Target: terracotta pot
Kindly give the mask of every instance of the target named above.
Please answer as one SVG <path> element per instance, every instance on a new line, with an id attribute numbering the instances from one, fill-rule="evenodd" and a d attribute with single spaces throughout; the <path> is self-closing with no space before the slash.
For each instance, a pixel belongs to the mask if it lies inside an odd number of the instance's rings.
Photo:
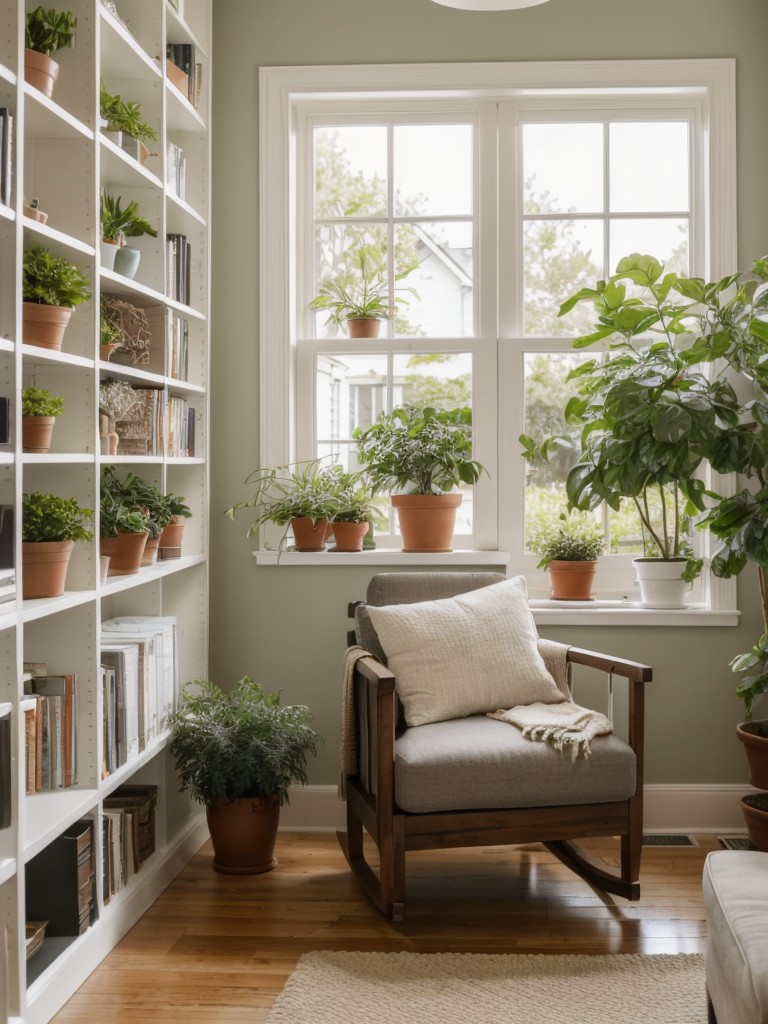
<path id="1" fill-rule="evenodd" d="M 364 538 L 369 529 L 369 522 L 333 522 L 332 528 L 335 539 L 335 550 L 340 552 L 362 551 Z"/>
<path id="2" fill-rule="evenodd" d="M 33 50 L 25 49 L 24 54 L 24 77 L 26 82 L 36 88 L 48 97 L 52 97 L 54 85 L 59 73 L 59 66 L 57 62 L 45 55 Z"/>
<path id="3" fill-rule="evenodd" d="M 458 491 L 446 494 L 434 495 L 391 495 L 391 505 L 397 510 L 399 526 L 403 541 L 402 551 L 407 552 L 449 552 L 453 550 L 452 542 L 456 513 L 463 497 Z"/>
<path id="4" fill-rule="evenodd" d="M 142 557 L 141 566 L 145 567 L 154 565 L 157 560 L 160 541 L 160 534 L 153 538 L 148 536 Z"/>
<path id="5" fill-rule="evenodd" d="M 29 542 L 22 542 L 22 577 L 23 581 L 22 592 L 23 599 L 31 599 L 63 596 L 67 571 L 75 541 L 71 541 Z"/>
<path id="6" fill-rule="evenodd" d="M 61 350 L 64 333 L 74 310 L 70 307 L 61 307 L 45 305 L 32 302 L 22 302 L 22 342 L 53 350 Z"/>
<path id="7" fill-rule="evenodd" d="M 271 799 L 245 798 L 229 802 L 217 801 L 206 807 L 206 814 L 214 850 L 214 871 L 227 874 L 258 874 L 271 870 L 278 864 L 274 854 L 279 818 L 280 806 L 277 797 Z"/>
<path id="8" fill-rule="evenodd" d="M 35 416 L 22 416 L 22 449 L 24 453 L 43 454 L 48 453 L 50 449 L 52 433 L 55 422 L 55 417 Z"/>
<path id="9" fill-rule="evenodd" d="M 382 320 L 373 318 L 350 318 L 346 321 L 347 325 L 348 335 L 351 338 L 378 338 Z"/>
<path id="10" fill-rule="evenodd" d="M 311 518 L 292 518 L 291 522 L 296 550 L 307 552 L 324 550 L 325 540 L 330 528 L 329 520 L 325 518 L 319 520 L 314 525 Z"/>
<path id="11" fill-rule="evenodd" d="M 760 851 L 768 852 L 768 792 L 758 794 L 749 794 L 743 797 L 741 802 L 749 839 Z"/>
<path id="12" fill-rule="evenodd" d="M 114 353 L 117 350 L 122 347 L 119 343 L 100 344 L 100 359 L 104 361 L 108 361 Z"/>
<path id="13" fill-rule="evenodd" d="M 736 726 L 737 737 L 744 745 L 748 763 L 750 784 L 760 789 L 768 790 L 768 720 L 743 722 Z"/>
<path id="14" fill-rule="evenodd" d="M 181 557 L 183 536 L 185 524 L 183 520 L 177 516 L 173 516 L 169 524 L 161 530 L 159 541 L 159 557 L 163 560 Z"/>
<path id="15" fill-rule="evenodd" d="M 100 554 L 110 556 L 110 561 L 108 571 L 108 576 L 119 576 L 138 573 L 141 567 L 144 550 L 148 537 L 148 530 L 140 533 L 120 533 L 114 537 L 100 538 Z"/>
<path id="16" fill-rule="evenodd" d="M 561 600 L 591 600 L 593 583 L 595 578 L 597 561 L 574 561 L 552 560 L 547 567 L 550 577 L 551 595 L 552 599 Z"/>

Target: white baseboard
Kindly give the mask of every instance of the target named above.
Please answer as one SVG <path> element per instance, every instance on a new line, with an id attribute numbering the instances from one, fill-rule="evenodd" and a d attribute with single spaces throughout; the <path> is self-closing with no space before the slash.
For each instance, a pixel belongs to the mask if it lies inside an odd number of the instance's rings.
<path id="1" fill-rule="evenodd" d="M 734 785 L 659 784 L 646 786 L 644 792 L 644 832 L 649 833 L 667 832 L 674 833 L 689 833 L 693 832 L 738 835 L 746 833 L 739 800 L 750 791 L 750 786 Z M 328 832 L 346 828 L 345 805 L 338 797 L 336 787 L 316 785 L 291 790 L 290 802 L 281 809 L 280 830 Z"/>

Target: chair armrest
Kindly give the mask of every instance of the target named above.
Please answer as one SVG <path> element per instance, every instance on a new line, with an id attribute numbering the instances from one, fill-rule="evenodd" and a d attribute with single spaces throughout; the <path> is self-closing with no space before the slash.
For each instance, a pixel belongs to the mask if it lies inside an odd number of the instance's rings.
<path id="1" fill-rule="evenodd" d="M 395 676 L 388 668 L 372 657 L 363 657 L 355 664 L 355 672 L 361 675 L 368 682 L 374 684 L 377 694 L 392 694 L 395 690 Z"/>
<path id="2" fill-rule="evenodd" d="M 608 655 L 573 647 L 569 647 L 567 654 L 567 660 L 572 663 L 583 665 L 624 677 L 631 681 L 644 683 L 652 681 L 652 670 L 651 666 Z"/>

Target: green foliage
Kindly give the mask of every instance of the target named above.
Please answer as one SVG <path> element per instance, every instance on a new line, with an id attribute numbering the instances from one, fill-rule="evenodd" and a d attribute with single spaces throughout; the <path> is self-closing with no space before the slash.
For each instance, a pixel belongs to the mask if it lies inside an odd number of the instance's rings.
<path id="1" fill-rule="evenodd" d="M 23 301 L 54 306 L 73 308 L 90 298 L 89 281 L 80 269 L 63 257 L 54 256 L 45 246 L 36 246 L 24 251 L 22 286 Z"/>
<path id="2" fill-rule="evenodd" d="M 485 468 L 472 457 L 472 442 L 471 435 L 472 415 L 470 406 L 448 410 L 438 410 L 429 406 L 422 408 L 403 406 L 381 415 L 377 421 L 364 431 L 355 430 L 360 462 L 367 467 L 374 491 L 394 489 L 416 494 L 435 494 L 449 491 L 463 484 L 473 485 Z"/>
<path id="3" fill-rule="evenodd" d="M 269 521 L 281 526 L 287 526 L 292 518 L 310 518 L 315 526 L 320 519 L 332 519 L 339 509 L 338 492 L 338 474 L 331 469 L 320 465 L 322 460 L 317 459 L 273 468 L 259 468 L 249 475 L 245 483 L 255 488 L 252 496 L 236 503 L 224 512 L 231 520 L 239 509 L 253 509 L 257 513 L 246 532 L 249 537 Z"/>
<path id="4" fill-rule="evenodd" d="M 336 503 L 336 509 L 332 517 L 334 522 L 352 522 L 359 523 L 366 522 L 377 525 L 384 525 L 386 521 L 379 499 L 375 497 L 366 475 L 362 472 L 350 473 L 344 472 L 341 466 L 333 466 L 329 472 L 335 479 L 334 495 Z"/>
<path id="5" fill-rule="evenodd" d="M 121 478 L 115 466 L 106 466 L 102 468 L 101 481 L 102 500 L 105 494 L 114 502 L 128 510 L 139 513 L 144 518 L 144 528 L 149 529 L 151 538 L 157 537 L 162 529 L 171 523 L 175 516 L 190 517 L 192 513 L 182 497 L 171 494 L 163 494 L 157 485 L 148 481 L 130 470 Z"/>
<path id="6" fill-rule="evenodd" d="M 22 541 L 27 542 L 37 542 L 90 540 L 93 535 L 87 525 L 93 514 L 93 510 L 81 508 L 75 498 L 66 499 L 50 493 L 32 492 L 23 494 L 22 507 Z"/>
<path id="7" fill-rule="evenodd" d="M 529 547 L 542 557 L 537 567 L 544 568 L 553 560 L 568 561 L 594 561 L 603 554 L 605 541 L 602 528 L 592 515 L 573 513 L 569 515 L 562 514 L 556 526 L 550 523 L 538 532 L 532 532 L 529 539 Z"/>
<path id="8" fill-rule="evenodd" d="M 747 721 L 751 720 L 755 698 L 768 693 L 768 634 L 763 633 L 756 644 L 749 651 L 734 658 L 731 663 L 733 673 L 746 673 L 736 689 L 736 693 L 744 701 L 745 717 Z"/>
<path id="9" fill-rule="evenodd" d="M 104 466 L 101 473 L 100 486 L 100 521 L 99 525 L 101 538 L 115 537 L 120 533 L 142 533 L 146 531 L 154 538 L 160 532 L 157 523 L 152 520 L 146 506 L 131 503 L 134 493 L 130 485 L 120 479 L 114 466 Z"/>
<path id="10" fill-rule="evenodd" d="M 22 416 L 35 417 L 58 417 L 63 413 L 64 401 L 61 396 L 54 396 L 46 389 L 29 386 L 22 391 Z"/>
<path id="11" fill-rule="evenodd" d="M 25 43 L 26 48 L 48 56 L 71 43 L 77 23 L 77 19 L 71 11 L 58 11 L 39 6 L 26 14 Z"/>
<path id="12" fill-rule="evenodd" d="M 306 760 L 309 754 L 315 755 L 320 738 L 311 727 L 312 714 L 305 705 L 280 706 L 280 693 L 266 693 L 260 684 L 245 676 L 227 693 L 212 681 L 200 680 L 184 685 L 180 708 L 169 716 L 168 723 L 171 732 L 170 751 L 174 757 L 181 790 L 188 790 L 195 801 L 206 805 L 218 800 L 231 801 L 241 798 L 278 798 L 281 805 L 288 800 L 290 786 L 296 782 L 307 784 Z"/>
<path id="13" fill-rule="evenodd" d="M 114 197 L 106 190 L 102 192 L 100 217 L 102 237 L 122 245 L 126 237 L 135 237 L 146 234 L 157 238 L 157 232 L 147 220 L 138 214 L 138 201 L 130 201 L 124 209 L 121 205 L 122 196 Z"/>
<path id="14" fill-rule="evenodd" d="M 369 247 L 359 249 L 355 256 L 355 265 L 321 281 L 318 295 L 310 304 L 310 308 L 329 313 L 326 323 L 342 327 L 348 319 L 389 319 L 393 317 L 398 304 L 408 303 L 401 297 L 396 297 L 390 307 L 386 276 L 382 267 L 375 262 L 379 255 Z M 368 265 L 374 263 L 373 269 Z"/>
<path id="15" fill-rule="evenodd" d="M 145 142 L 158 139 L 158 133 L 154 128 L 142 119 L 141 105 L 137 103 L 126 102 L 122 100 L 119 94 L 110 94 L 102 81 L 100 88 L 100 116 L 107 121 L 106 131 L 122 131 L 134 138 Z"/>

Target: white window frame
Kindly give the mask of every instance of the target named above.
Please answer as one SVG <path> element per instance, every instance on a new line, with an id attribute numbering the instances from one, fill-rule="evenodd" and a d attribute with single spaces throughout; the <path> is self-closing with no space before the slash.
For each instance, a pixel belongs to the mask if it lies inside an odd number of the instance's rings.
<path id="1" fill-rule="evenodd" d="M 296 404 L 308 395 L 297 396 L 297 339 L 305 312 L 297 308 L 295 243 L 299 211 L 296 204 L 296 150 L 300 117 L 332 101 L 337 110 L 365 99 L 391 105 L 399 100 L 438 99 L 455 103 L 510 99 L 518 110 L 551 105 L 578 95 L 586 105 L 623 110 L 622 96 L 636 104 L 638 97 L 668 94 L 671 106 L 695 106 L 701 119 L 706 151 L 695 158 L 696 194 L 706 198 L 705 235 L 691 238 L 692 272 L 715 279 L 736 267 L 735 62 L 731 59 L 555 62 L 262 68 L 260 72 L 260 283 L 261 305 L 260 328 L 260 465 L 279 465 L 292 460 L 297 450 Z M 498 338 L 498 416 L 492 425 L 483 421 L 483 402 L 478 403 L 476 429 L 478 445 L 490 444 L 495 461 L 488 463 L 498 494 L 490 519 L 478 530 L 478 551 L 465 557 L 439 556 L 441 563 L 465 561 L 507 563 L 504 550 L 521 551 L 522 516 L 498 515 L 498 534 L 492 524 L 500 510 L 521 509 L 524 464 L 517 439 L 522 429 L 521 379 L 516 361 L 543 339 L 521 338 L 515 327 L 515 308 L 519 295 L 500 296 Z M 735 581 L 712 580 L 707 607 L 698 606 L 679 613 L 688 619 L 706 617 L 708 624 L 735 624 Z M 475 284 L 481 309 L 488 297 L 478 290 L 496 287 L 496 253 L 485 238 L 483 252 L 477 251 Z M 622 609 L 592 608 L 569 617 L 569 621 L 602 622 L 623 621 Z M 542 621 L 561 621 L 558 610 L 548 610 L 544 601 Z M 642 617 L 649 624 L 671 622 L 669 614 L 656 615 Z M 526 560 L 514 555 L 511 571 L 528 570 Z M 483 343 L 485 325 L 481 325 L 472 345 Z M 499 202 L 517 202 L 508 189 Z"/>

